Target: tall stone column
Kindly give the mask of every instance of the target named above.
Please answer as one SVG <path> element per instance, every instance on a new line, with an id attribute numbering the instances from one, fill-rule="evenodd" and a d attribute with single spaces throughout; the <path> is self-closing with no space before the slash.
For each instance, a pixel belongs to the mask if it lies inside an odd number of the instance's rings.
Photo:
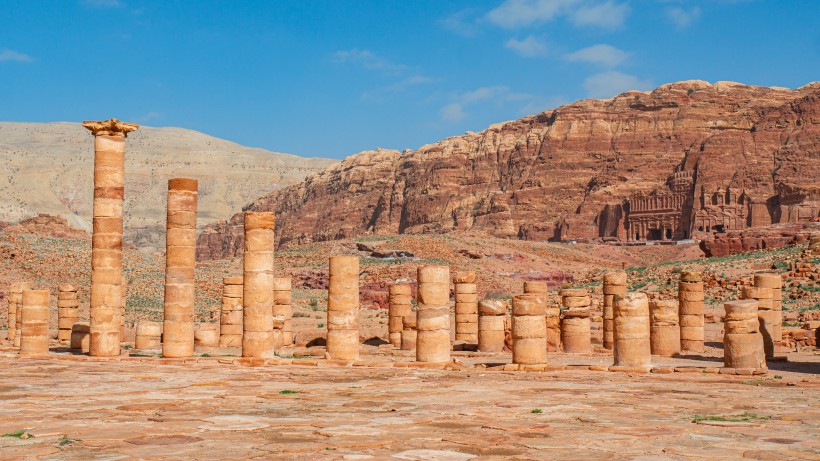
<path id="1" fill-rule="evenodd" d="M 31 283 L 29 282 L 25 281 L 12 283 L 9 292 L 9 338 L 12 342 L 14 347 L 20 347 L 20 331 L 22 324 L 22 295 L 23 291 L 31 289 Z M 16 332 L 12 335 L 12 331 Z"/>
<path id="2" fill-rule="evenodd" d="M 476 345 L 478 341 L 478 304 L 476 280 L 476 276 L 475 272 L 470 271 L 466 272 L 456 272 L 453 278 L 455 305 L 455 341 L 466 341 Z"/>
<path id="3" fill-rule="evenodd" d="M 436 363 L 449 362 L 451 355 L 449 303 L 449 266 L 430 266 L 418 267 L 417 274 L 418 288 L 417 299 L 418 303 L 417 324 L 416 361 L 421 362 L 432 362 Z"/>
<path id="4" fill-rule="evenodd" d="M 224 277 L 223 281 L 222 300 L 220 318 L 220 347 L 240 347 L 242 343 L 243 331 L 243 277 Z"/>
<path id="5" fill-rule="evenodd" d="M 293 344 L 292 315 L 292 281 L 290 277 L 274 278 L 274 306 L 273 310 L 274 328 L 281 330 L 281 346 L 289 346 Z"/>
<path id="6" fill-rule="evenodd" d="M 121 122 L 115 119 L 104 121 L 83 121 L 83 126 L 91 131 L 95 137 L 92 263 L 90 307 L 90 355 L 103 357 L 118 356 L 120 352 L 122 293 L 122 255 L 125 139 L 128 133 L 139 128 L 138 125 Z"/>
<path id="7" fill-rule="evenodd" d="M 273 356 L 274 351 L 273 338 L 273 323 L 272 314 L 274 302 L 274 237 L 275 221 L 273 212 L 244 212 L 244 230 L 245 234 L 243 260 L 244 269 L 243 276 L 243 326 L 242 357 L 265 358 Z"/>
<path id="8" fill-rule="evenodd" d="M 394 346 L 400 348 L 402 341 L 402 333 L 405 321 L 405 317 L 409 317 L 412 313 L 412 290 L 410 285 L 406 283 L 394 283 L 389 286 L 388 326 L 388 340 Z"/>
<path id="9" fill-rule="evenodd" d="M 546 297 L 542 294 L 523 294 L 514 296 L 512 302 L 512 336 L 513 340 L 512 357 L 513 364 L 547 364 L 546 324 L 545 319 L 547 303 Z"/>
<path id="10" fill-rule="evenodd" d="M 627 274 L 623 271 L 614 271 L 604 274 L 603 279 L 603 293 L 604 297 L 603 301 L 603 348 L 612 350 L 614 343 L 614 299 L 615 295 L 625 295 L 627 292 Z"/>
<path id="11" fill-rule="evenodd" d="M 176 178 L 168 181 L 166 248 L 166 266 L 163 333 L 162 349 L 164 357 L 176 358 L 193 356 L 195 343 L 194 307 L 195 299 L 196 229 L 198 192 L 198 183 L 196 179 Z"/>
<path id="12" fill-rule="evenodd" d="M 703 276 L 700 271 L 682 271 L 680 275 L 679 288 L 679 316 L 681 347 L 682 352 L 691 352 L 700 353 L 704 351 L 704 299 Z"/>
<path id="13" fill-rule="evenodd" d="M 48 354 L 49 350 L 49 336 L 48 332 L 49 322 L 49 292 L 46 290 L 25 290 L 22 294 L 22 322 L 20 334 L 21 339 L 19 352 L 21 356 L 43 356 Z"/>
<path id="14" fill-rule="evenodd" d="M 615 296 L 614 317 L 614 366 L 648 369 L 651 365 L 650 326 L 648 298 L 645 293 L 629 293 Z"/>
<path id="15" fill-rule="evenodd" d="M 563 314 L 562 326 L 561 329 L 564 351 L 568 353 L 592 353 L 591 338 L 590 315 L 590 308 L 591 300 L 586 290 L 582 289 L 563 289 L 561 292 L 562 304 L 566 309 Z"/>
<path id="16" fill-rule="evenodd" d="M 73 325 L 79 321 L 79 305 L 76 286 L 69 284 L 62 284 L 58 286 L 58 297 L 57 301 L 58 311 L 58 339 L 61 344 L 70 344 L 71 336 Z"/>
<path id="17" fill-rule="evenodd" d="M 329 278 L 327 312 L 327 352 L 332 359 L 353 361 L 358 360 L 360 347 L 359 332 L 359 256 L 332 256 L 329 260 Z"/>

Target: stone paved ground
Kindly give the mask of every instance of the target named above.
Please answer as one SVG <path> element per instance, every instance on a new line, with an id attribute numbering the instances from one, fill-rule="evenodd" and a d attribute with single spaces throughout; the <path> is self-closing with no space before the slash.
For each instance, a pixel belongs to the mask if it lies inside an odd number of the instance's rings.
<path id="1" fill-rule="evenodd" d="M 773 363 L 768 377 L 730 376 L 707 373 L 639 374 L 569 370 L 530 373 L 485 370 L 455 371 L 390 368 L 280 366 L 248 367 L 210 361 L 191 365 L 163 365 L 132 360 L 110 362 L 20 359 L 8 352 L 0 355 L 0 435 L 27 431 L 33 438 L 0 437 L 0 459 L 267 459 L 320 460 L 353 459 L 451 460 L 530 459 L 593 460 L 632 459 L 820 459 L 820 357 L 811 353 L 790 354 L 790 363 Z M 576 357 L 554 353 L 552 363 L 607 362 L 605 357 Z M 715 421 L 693 422 L 697 416 L 750 420 L 742 423 Z M 667 366 L 695 361 L 664 359 Z M 464 358 L 465 362 L 487 360 Z"/>

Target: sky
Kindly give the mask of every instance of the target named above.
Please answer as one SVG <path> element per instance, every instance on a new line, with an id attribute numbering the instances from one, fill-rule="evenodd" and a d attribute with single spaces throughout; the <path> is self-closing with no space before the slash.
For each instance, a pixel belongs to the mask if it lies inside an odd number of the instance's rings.
<path id="1" fill-rule="evenodd" d="M 150 126 L 171 126 L 192 129 L 249 146 L 306 156 L 341 157 L 372 148 L 416 149 L 422 145 L 587 98 L 608 98 L 628 90 L 649 90 L 668 82 L 693 79 L 796 88 L 820 78 L 820 1 L 497 0 L 493 1 L 414 0 L 392 1 L 346 0 L 302 1 L 0 0 L 0 121 L 49 122 L 115 118 Z"/>

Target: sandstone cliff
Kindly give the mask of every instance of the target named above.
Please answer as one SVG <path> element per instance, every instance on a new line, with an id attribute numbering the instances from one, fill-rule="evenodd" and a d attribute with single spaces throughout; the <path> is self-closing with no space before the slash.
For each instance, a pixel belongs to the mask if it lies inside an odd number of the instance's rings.
<path id="1" fill-rule="evenodd" d="M 624 217 L 632 194 L 662 187 L 672 172 L 683 171 L 693 178 L 694 203 L 715 191 L 734 189 L 759 205 L 755 225 L 815 219 L 820 208 L 820 84 L 813 83 L 796 90 L 749 86 L 728 82 L 685 81 L 662 86 L 651 92 L 630 91 L 608 100 L 584 100 L 515 121 L 496 124 L 479 133 L 470 132 L 407 152 L 383 150 L 361 152 L 297 185 L 278 190 L 252 203 L 247 209 L 276 211 L 278 244 L 327 240 L 361 235 L 476 230 L 500 237 L 534 240 L 626 237 Z M 208 226 L 199 238 L 200 258 L 217 258 L 238 255 L 241 249 L 241 217 Z"/>

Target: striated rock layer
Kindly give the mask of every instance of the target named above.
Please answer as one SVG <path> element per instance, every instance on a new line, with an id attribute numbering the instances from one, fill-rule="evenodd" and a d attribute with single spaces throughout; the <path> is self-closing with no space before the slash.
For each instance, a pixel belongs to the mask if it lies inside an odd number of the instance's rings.
<path id="1" fill-rule="evenodd" d="M 630 91 L 608 100 L 585 100 L 517 120 L 494 125 L 479 133 L 470 132 L 403 153 L 383 149 L 361 152 L 295 185 L 276 191 L 253 202 L 247 209 L 258 211 L 275 210 L 278 217 L 277 236 L 279 245 L 353 237 L 361 234 L 440 233 L 473 229 L 499 237 L 533 240 L 608 239 L 628 240 L 629 198 L 664 188 L 668 178 L 680 172 L 691 178 L 691 193 L 676 217 L 688 227 L 674 238 L 696 234 L 696 215 L 712 219 L 715 208 L 738 228 L 816 220 L 820 209 L 820 83 L 812 83 L 796 90 L 749 86 L 728 82 L 685 81 L 662 86 L 651 92 Z M 241 248 L 241 217 L 237 214 L 230 221 L 211 224 L 199 238 L 198 249 L 201 258 L 236 256 Z M 739 195 L 743 197 L 738 208 L 723 207 L 723 200 L 737 204 Z M 743 209 L 742 218 L 731 214 Z"/>

